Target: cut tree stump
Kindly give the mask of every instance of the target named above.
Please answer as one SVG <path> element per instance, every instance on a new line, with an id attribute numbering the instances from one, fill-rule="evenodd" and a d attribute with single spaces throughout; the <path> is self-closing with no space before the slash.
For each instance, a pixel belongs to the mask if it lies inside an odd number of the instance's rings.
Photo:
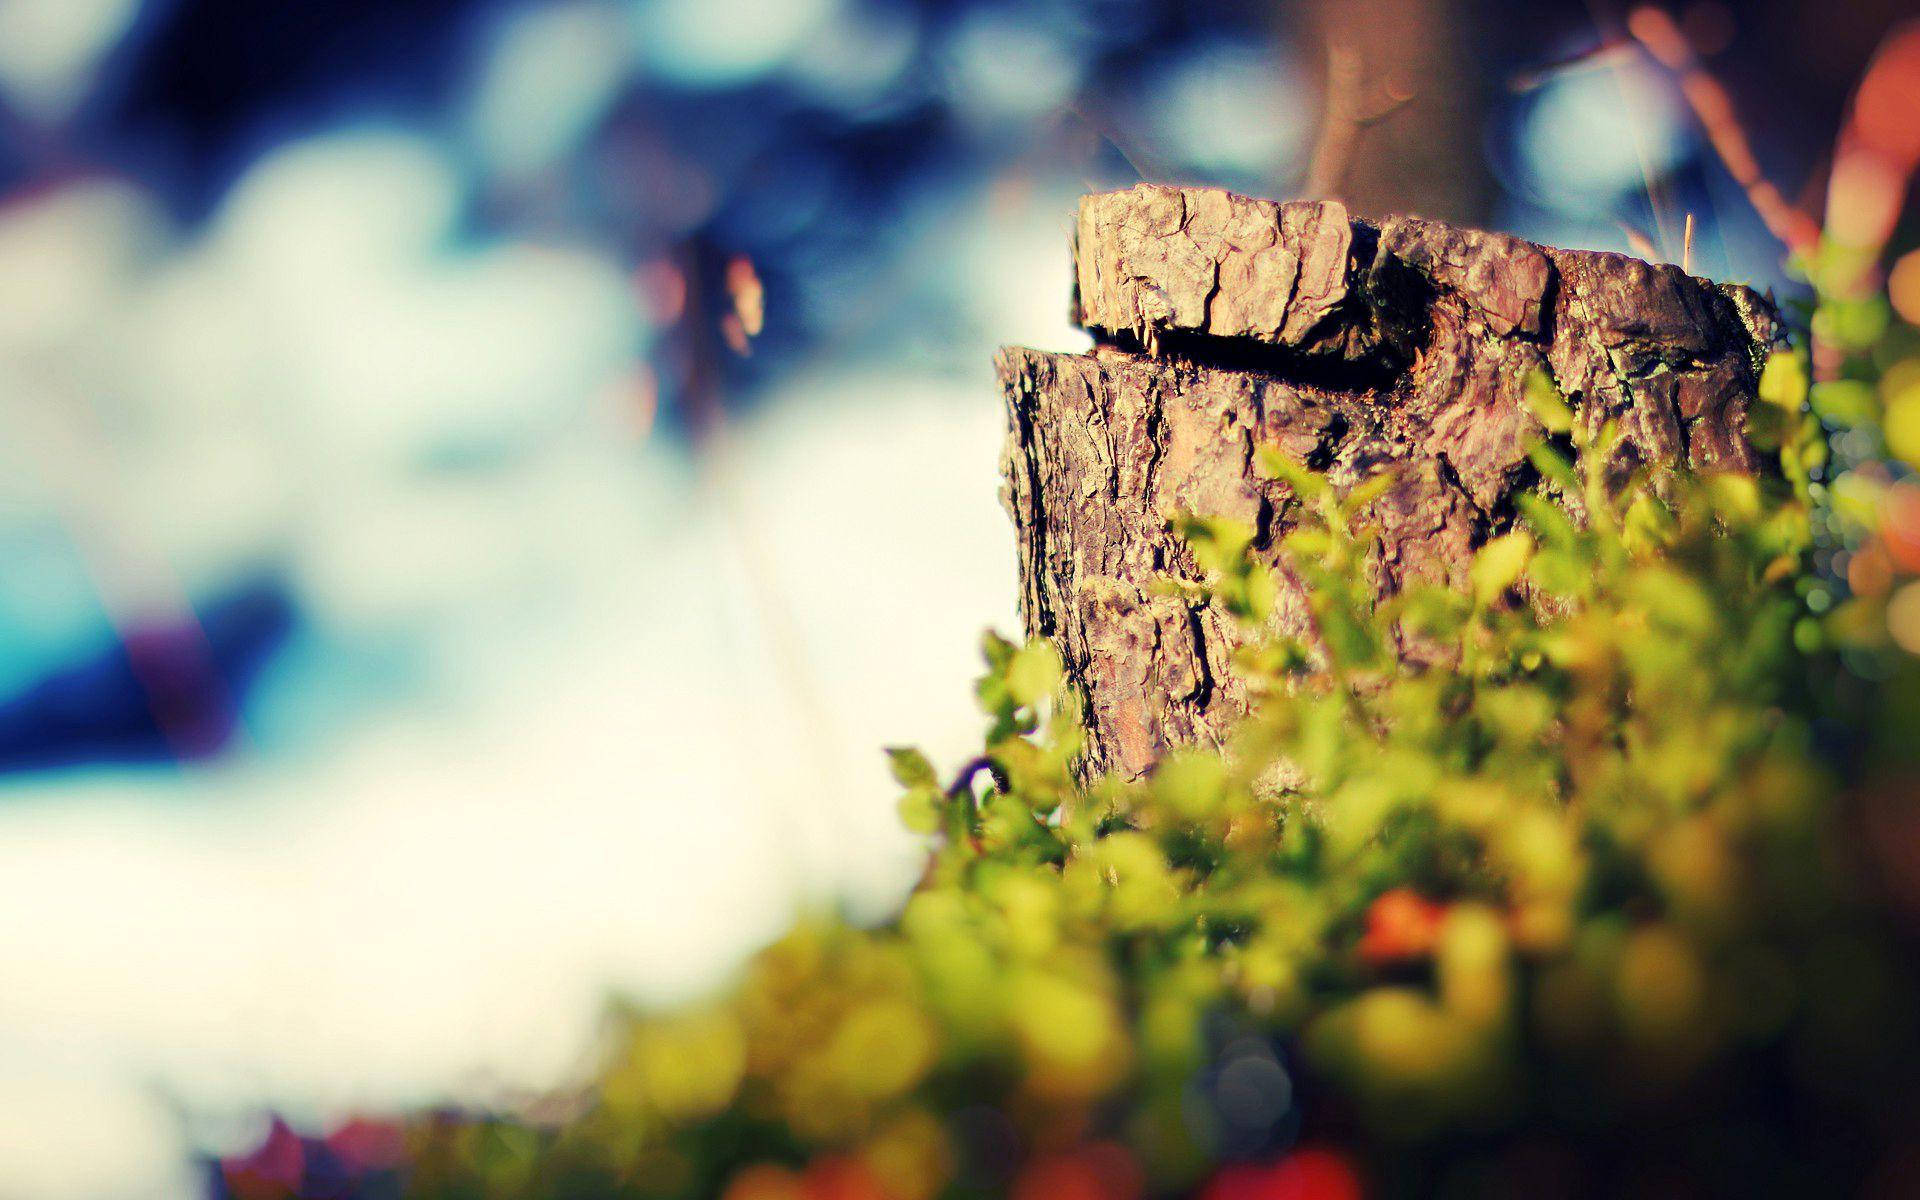
<path id="1" fill-rule="evenodd" d="M 1530 374 L 1547 369 L 1587 429 L 1613 419 L 1624 434 L 1609 469 L 1754 471 L 1758 464 L 1743 431 L 1763 360 L 1782 332 L 1770 305 L 1754 292 L 1612 253 L 1561 250 L 1412 217 L 1356 221 L 1339 202 L 1274 203 L 1211 189 L 1144 186 L 1082 198 L 1075 229 L 1075 320 L 1096 338 L 1090 355 L 1005 348 L 996 363 L 1010 414 L 1003 497 L 1019 538 L 1021 612 L 1029 634 L 1053 641 L 1086 705 L 1086 773 L 1144 774 L 1168 747 L 1221 738 L 1248 699 L 1230 664 L 1237 636 L 1223 613 L 1153 588 L 1157 577 L 1204 578 L 1167 518 L 1176 513 L 1237 518 L 1257 529 L 1256 552 L 1271 562 L 1289 522 L 1286 486 L 1255 473 L 1254 447 L 1270 443 L 1345 488 L 1389 466 L 1399 480 L 1367 512 L 1380 531 L 1370 575 L 1381 597 L 1416 579 L 1464 588 L 1473 549 L 1512 526 L 1515 495 L 1539 486 L 1526 450 L 1541 431 L 1524 396 Z M 1304 634 L 1305 599 L 1284 573 L 1278 624 Z"/>

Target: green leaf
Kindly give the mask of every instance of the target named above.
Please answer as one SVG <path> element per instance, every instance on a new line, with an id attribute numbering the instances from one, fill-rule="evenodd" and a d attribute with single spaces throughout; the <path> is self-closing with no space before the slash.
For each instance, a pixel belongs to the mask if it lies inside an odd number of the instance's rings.
<path id="1" fill-rule="evenodd" d="M 1554 547 L 1572 547 L 1578 536 L 1576 526 L 1564 507 L 1547 497 L 1535 494 L 1521 494 L 1515 498 L 1517 506 L 1531 531 L 1543 545 Z"/>
<path id="2" fill-rule="evenodd" d="M 910 747 L 890 747 L 885 750 L 893 778 L 905 788 L 938 787 L 938 778 L 930 762 L 919 749 Z"/>
<path id="3" fill-rule="evenodd" d="M 1799 412 L 1807 400 L 1809 389 L 1809 375 L 1806 357 L 1803 352 L 1796 350 L 1776 350 L 1770 356 L 1763 370 L 1758 389 L 1759 398 L 1765 403 L 1789 412 Z"/>
<path id="4" fill-rule="evenodd" d="M 1327 491 L 1329 486 L 1324 476 L 1293 459 L 1277 448 L 1269 445 L 1263 445 L 1255 448 L 1254 463 L 1256 473 L 1264 478 L 1284 482 L 1296 497 L 1309 502 L 1320 499 Z"/>
<path id="5" fill-rule="evenodd" d="M 1707 482 L 1708 494 L 1715 510 L 1726 519 L 1737 524 L 1750 524 L 1761 516 L 1761 496 L 1757 481 L 1745 475 L 1721 474 L 1709 478 Z"/>
<path id="6" fill-rule="evenodd" d="M 1012 658 L 1017 648 L 1013 642 L 988 629 L 982 636 L 981 645 L 982 655 L 991 670 L 998 671 L 1004 670 Z"/>
<path id="7" fill-rule="evenodd" d="M 1579 480 L 1573 465 L 1560 453 L 1545 445 L 1535 445 L 1527 451 L 1529 459 L 1547 482 L 1557 486 L 1563 493 L 1574 494 L 1580 490 Z"/>
<path id="8" fill-rule="evenodd" d="M 1652 493 L 1642 491 L 1629 505 L 1623 520 L 1622 536 L 1631 552 L 1645 553 L 1657 550 L 1665 545 L 1674 527 L 1671 513 Z"/>
<path id="9" fill-rule="evenodd" d="M 1064 684 L 1064 671 L 1058 655 L 1050 643 L 1036 638 L 1016 652 L 1008 665 L 1006 679 L 1008 691 L 1017 704 L 1032 708 L 1051 698 Z"/>
<path id="10" fill-rule="evenodd" d="M 1398 473 L 1390 469 L 1377 472 L 1352 488 L 1342 500 L 1342 509 L 1350 518 L 1386 493 L 1399 479 Z"/>
<path id="11" fill-rule="evenodd" d="M 1526 382 L 1525 399 L 1529 408 L 1546 431 L 1556 434 L 1567 434 L 1573 430 L 1574 415 L 1552 375 L 1545 367 L 1539 367 L 1529 374 Z"/>
<path id="12" fill-rule="evenodd" d="M 1246 555 L 1256 536 L 1256 529 L 1249 523 L 1229 518 L 1192 516 L 1180 514 L 1170 520 L 1174 531 L 1187 541 L 1202 569 L 1214 576 L 1230 575 L 1243 565 Z"/>
<path id="13" fill-rule="evenodd" d="M 1911 466 L 1920 466 L 1920 382 L 1914 382 L 1901 390 L 1888 401 L 1884 421 L 1884 435 L 1889 449 Z"/>
<path id="14" fill-rule="evenodd" d="M 1516 530 L 1484 544 L 1478 552 L 1470 569 L 1470 576 L 1477 601 L 1484 605 L 1498 598 L 1519 580 L 1533 554 L 1535 542 L 1525 530 Z"/>
<path id="15" fill-rule="evenodd" d="M 1811 408 L 1824 421 L 1838 428 L 1848 429 L 1870 422 L 1879 408 L 1875 390 L 1870 384 L 1856 380 L 1835 380 L 1815 384 L 1810 391 Z"/>
<path id="16" fill-rule="evenodd" d="M 1189 820 L 1201 819 L 1214 813 L 1224 801 L 1228 769 L 1220 754 L 1208 751 L 1185 751 L 1168 756 L 1156 769 L 1152 779 L 1154 796 L 1176 815 Z"/>
<path id="17" fill-rule="evenodd" d="M 1584 594 L 1593 585 L 1592 563 L 1569 547 L 1548 547 L 1540 550 L 1528 564 L 1527 572 L 1530 583 L 1550 596 L 1568 598 Z"/>
<path id="18" fill-rule="evenodd" d="M 1274 570 L 1256 566 L 1249 571 L 1245 581 L 1244 596 L 1244 616 L 1256 624 L 1266 621 L 1276 608 L 1280 593 L 1279 577 Z"/>
<path id="19" fill-rule="evenodd" d="M 944 796 L 937 788 L 915 787 L 903 794 L 898 802 L 897 811 L 902 824 L 912 832 L 920 834 L 932 834 L 940 829 L 945 800 Z"/>

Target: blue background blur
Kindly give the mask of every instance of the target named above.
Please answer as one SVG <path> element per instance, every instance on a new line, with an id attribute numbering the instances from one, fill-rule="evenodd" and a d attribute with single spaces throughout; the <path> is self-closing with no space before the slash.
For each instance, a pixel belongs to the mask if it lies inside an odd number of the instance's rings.
<path id="1" fill-rule="evenodd" d="M 708 985 L 803 902 L 883 913 L 915 872 L 915 845 L 895 831 L 878 746 L 914 740 L 951 760 L 971 736 L 966 684 L 980 627 L 1012 628 L 1012 544 L 994 501 L 1000 417 L 988 359 L 1000 342 L 1084 345 L 1066 322 L 1068 214 L 1077 193 L 1151 178 L 1295 195 L 1319 143 L 1330 46 L 1359 64 L 1357 103 L 1372 114 L 1338 187 L 1361 211 L 1416 210 L 1558 243 L 1678 256 L 1683 218 L 1697 218 L 1693 270 L 1785 288 L 1776 250 L 1700 137 L 1673 83 L 1621 45 L 1606 5 L 1485 0 L 995 3 L 882 0 L 0 0 L 0 913 L 0 1196 L 175 1195 L 190 1152 L 251 1144 L 267 1105 L 322 1121 L 354 1109 L 549 1087 L 579 1068 L 609 990 L 660 1000 Z M 1854 77 L 1902 3 L 1770 2 L 1676 9 L 1789 195 L 1814 189 Z"/>

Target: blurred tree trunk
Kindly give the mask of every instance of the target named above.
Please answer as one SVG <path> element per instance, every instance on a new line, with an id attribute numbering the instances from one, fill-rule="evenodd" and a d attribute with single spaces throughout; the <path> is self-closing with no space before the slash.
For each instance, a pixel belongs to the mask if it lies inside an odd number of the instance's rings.
<path id="1" fill-rule="evenodd" d="M 1625 434 L 1608 468 L 1753 470 L 1744 428 L 1761 361 L 1779 326 L 1755 294 L 1614 254 L 1559 250 L 1416 218 L 1356 222 L 1339 203 L 1271 204 L 1212 189 L 1147 186 L 1083 198 L 1076 228 L 1076 318 L 1097 340 L 1090 355 L 1004 349 L 996 363 L 1010 414 L 1004 499 L 1018 532 L 1022 613 L 1029 634 L 1053 640 L 1086 704 L 1087 770 L 1140 775 L 1171 745 L 1219 739 L 1249 700 L 1231 662 L 1241 633 L 1220 611 L 1155 586 L 1164 577 L 1200 582 L 1204 574 L 1167 519 L 1176 514 L 1236 519 L 1252 532 L 1255 555 L 1281 568 L 1276 625 L 1311 641 L 1308 597 L 1279 561 L 1277 543 L 1296 518 L 1289 488 L 1256 470 L 1256 449 L 1269 445 L 1324 474 L 1337 490 L 1390 470 L 1396 481 L 1361 514 L 1379 532 L 1369 574 L 1379 597 L 1418 581 L 1465 589 L 1474 550 L 1512 525 L 1515 494 L 1542 487 L 1526 452 L 1543 430 L 1525 397 L 1532 374 L 1548 371 L 1587 430 L 1613 420 Z M 1395 649 L 1407 661 L 1432 661 L 1450 651 L 1404 639 Z"/>
<path id="2" fill-rule="evenodd" d="M 1329 113 L 1321 132 L 1321 157 L 1333 157 L 1331 174 L 1311 181 L 1307 199 L 1341 199 L 1362 216 L 1409 213 L 1464 223 L 1486 223 L 1495 192 L 1484 147 L 1485 83 L 1478 68 L 1484 57 L 1474 43 L 1476 5 L 1470 0 L 1310 0 L 1294 9 L 1298 44 L 1321 48 L 1322 94 Z"/>

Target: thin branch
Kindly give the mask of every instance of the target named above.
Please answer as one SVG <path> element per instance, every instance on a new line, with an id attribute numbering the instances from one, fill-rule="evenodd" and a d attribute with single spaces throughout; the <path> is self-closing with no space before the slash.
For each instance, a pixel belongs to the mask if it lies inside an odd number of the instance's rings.
<path id="1" fill-rule="evenodd" d="M 1010 782 L 1003 768 L 989 756 L 982 755 L 970 760 L 960 768 L 954 781 L 945 792 L 949 800 L 960 798 L 968 793 L 975 778 L 982 772 L 990 773 L 996 787 L 1003 793 L 1011 792 Z"/>
<path id="2" fill-rule="evenodd" d="M 1628 31 L 1658 64 L 1673 73 L 1718 157 L 1742 188 L 1769 231 L 1795 255 L 1812 251 L 1820 231 L 1812 218 L 1788 202 L 1775 185 L 1765 178 L 1726 88 L 1700 65 L 1684 33 L 1666 12 L 1652 7 L 1634 9 L 1628 19 Z"/>
<path id="3" fill-rule="evenodd" d="M 1663 261 L 1666 256 L 1661 253 L 1654 241 L 1641 229 L 1624 220 L 1619 220 L 1614 223 L 1623 232 L 1633 253 L 1650 262 Z"/>
<path id="4" fill-rule="evenodd" d="M 1596 46 L 1573 55 L 1549 61 L 1543 65 L 1515 74 L 1508 82 L 1509 89 L 1516 94 L 1532 92 L 1565 75 L 1616 67 L 1620 59 L 1634 54 L 1633 44 L 1622 36 L 1608 37 L 1603 36 Z"/>

